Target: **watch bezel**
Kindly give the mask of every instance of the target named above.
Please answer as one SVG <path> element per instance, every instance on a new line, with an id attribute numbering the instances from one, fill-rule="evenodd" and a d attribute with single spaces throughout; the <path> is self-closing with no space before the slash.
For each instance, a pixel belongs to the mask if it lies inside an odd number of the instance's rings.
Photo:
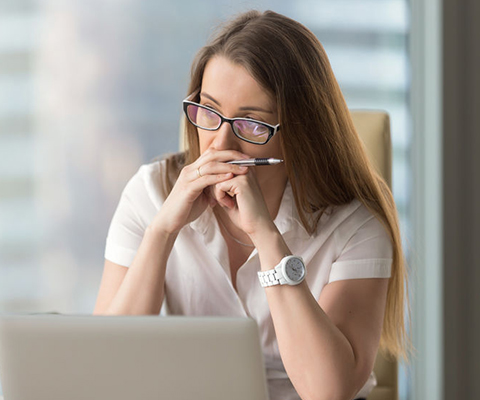
<path id="1" fill-rule="evenodd" d="M 292 285 L 297 285 L 301 283 L 305 278 L 306 274 L 306 267 L 304 262 L 302 258 L 297 256 L 291 255 L 293 256 L 289 256 L 285 257 L 282 263 L 282 273 L 283 277 L 287 283 L 287 284 Z M 301 260 L 300 261 L 303 266 L 303 274 L 301 278 L 297 281 L 292 280 L 287 274 L 287 264 L 293 259 Z"/>

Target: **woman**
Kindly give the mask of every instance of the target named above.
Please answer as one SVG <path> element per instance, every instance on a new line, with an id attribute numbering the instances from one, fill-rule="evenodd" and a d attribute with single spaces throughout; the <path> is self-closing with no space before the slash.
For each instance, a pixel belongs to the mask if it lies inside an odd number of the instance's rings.
<path id="1" fill-rule="evenodd" d="M 379 343 L 394 356 L 404 356 L 406 340 L 403 319 L 404 287 L 406 280 L 397 217 L 392 195 L 384 182 L 371 168 L 354 128 L 346 105 L 322 46 L 311 32 L 295 21 L 270 11 L 262 13 L 252 11 L 239 16 L 223 28 L 210 44 L 201 49 L 193 65 L 189 94 L 185 102 L 187 151 L 141 167 L 125 188 L 108 234 L 104 273 L 94 314 L 158 314 L 163 304 L 170 314 L 250 316 L 259 324 L 271 399 L 349 399 L 366 397 L 376 382 L 372 370 Z M 269 157 L 285 160 L 277 165 L 242 167 L 227 161 Z"/>

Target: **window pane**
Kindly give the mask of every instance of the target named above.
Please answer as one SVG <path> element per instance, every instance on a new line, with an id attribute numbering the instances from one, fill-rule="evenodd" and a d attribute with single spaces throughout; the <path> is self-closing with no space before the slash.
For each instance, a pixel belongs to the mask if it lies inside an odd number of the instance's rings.
<path id="1" fill-rule="evenodd" d="M 0 8 L 0 311 L 16 312 L 55 311 L 67 313 L 90 313 L 93 308 L 103 268 L 103 255 L 108 227 L 125 184 L 141 165 L 158 155 L 178 150 L 179 121 L 182 114 L 181 101 L 186 95 L 190 64 L 196 51 L 204 44 L 215 26 L 226 17 L 249 8 L 272 9 L 298 20 L 311 29 L 324 45 L 349 107 L 386 110 L 391 116 L 394 159 L 393 188 L 405 236 L 410 236 L 408 218 L 410 175 L 408 156 L 410 141 L 410 118 L 407 101 L 409 88 L 408 60 L 406 46 L 409 29 L 407 0 L 274 0 L 240 2 L 236 5 L 220 0 L 143 2 L 127 0 L 117 2 L 33 0 L 2 1 Z"/>

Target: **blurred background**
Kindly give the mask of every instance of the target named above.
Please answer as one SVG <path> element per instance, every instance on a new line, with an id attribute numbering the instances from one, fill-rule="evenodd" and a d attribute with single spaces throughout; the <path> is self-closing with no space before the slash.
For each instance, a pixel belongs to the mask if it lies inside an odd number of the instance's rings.
<path id="1" fill-rule="evenodd" d="M 0 0 L 0 312 L 35 312 L 92 313 L 103 269 L 103 255 L 108 227 L 124 186 L 142 164 L 159 155 L 177 150 L 181 101 L 186 95 L 191 61 L 199 48 L 203 46 L 217 24 L 233 14 L 252 8 L 277 11 L 301 22 L 314 32 L 324 46 L 350 108 L 381 109 L 390 113 L 393 145 L 393 191 L 399 211 L 407 258 L 411 269 L 412 335 L 418 351 L 416 360 L 400 369 L 400 399 L 439 399 L 441 394 L 440 331 L 441 316 L 440 203 L 439 63 L 440 18 L 438 1 L 376 0 L 277 0 L 251 1 L 193 0 L 173 1 L 103 0 Z M 425 103 L 427 91 L 432 103 Z"/>
<path id="2" fill-rule="evenodd" d="M 408 156 L 411 132 L 408 107 L 409 81 L 407 44 L 409 24 L 408 8 L 405 0 L 377 1 L 263 1 L 236 3 L 221 1 L 184 2 L 164 1 L 50 1 L 16 0 L 2 10 L 0 20 L 0 118 L 1 135 L 0 244 L 1 279 L 0 304 L 3 310 L 26 311 L 92 312 L 101 275 L 107 229 L 126 182 L 142 164 L 161 154 L 178 150 L 181 102 L 186 96 L 191 61 L 199 48 L 204 45 L 216 25 L 232 14 L 249 8 L 272 9 L 298 20 L 311 29 L 323 43 L 350 108 L 386 109 L 391 115 L 394 153 L 394 189 L 406 236 L 409 231 L 408 214 L 410 185 Z"/>

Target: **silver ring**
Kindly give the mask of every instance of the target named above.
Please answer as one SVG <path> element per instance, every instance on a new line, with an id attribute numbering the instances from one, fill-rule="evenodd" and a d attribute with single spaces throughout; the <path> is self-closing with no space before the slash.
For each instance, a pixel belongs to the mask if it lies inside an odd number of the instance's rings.
<path id="1" fill-rule="evenodd" d="M 199 166 L 196 170 L 198 178 L 201 178 L 203 176 L 200 171 L 200 167 Z"/>

